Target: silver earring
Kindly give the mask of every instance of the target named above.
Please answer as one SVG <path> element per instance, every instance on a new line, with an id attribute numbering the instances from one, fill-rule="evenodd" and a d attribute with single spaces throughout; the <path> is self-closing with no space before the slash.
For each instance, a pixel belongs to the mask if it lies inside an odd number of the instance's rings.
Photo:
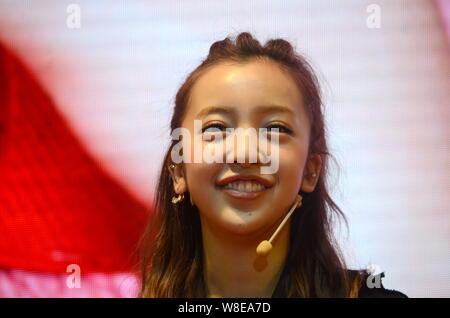
<path id="1" fill-rule="evenodd" d="M 172 198 L 172 203 L 175 204 L 175 205 L 184 200 L 184 194 L 177 194 L 179 195 L 175 197 L 174 195 Z"/>

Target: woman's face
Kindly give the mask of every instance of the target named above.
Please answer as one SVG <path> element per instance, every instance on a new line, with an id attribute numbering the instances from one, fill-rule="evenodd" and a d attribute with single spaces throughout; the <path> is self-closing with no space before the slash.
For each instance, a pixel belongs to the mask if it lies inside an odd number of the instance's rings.
<path id="1" fill-rule="evenodd" d="M 273 227 L 288 211 L 300 189 L 307 192 L 313 191 L 317 178 L 309 177 L 313 172 L 319 175 L 321 157 L 315 156 L 308 158 L 308 146 L 310 127 L 302 96 L 293 79 L 274 62 L 267 60 L 254 60 L 241 64 L 223 63 L 214 66 L 203 73 L 193 86 L 182 126 L 189 130 L 192 140 L 192 154 L 194 150 L 194 136 L 202 135 L 202 130 L 208 127 L 217 129 L 225 131 L 226 128 L 255 128 L 257 133 L 259 128 L 278 128 L 278 150 L 279 162 L 277 171 L 270 174 L 262 174 L 260 167 L 271 165 L 258 162 L 249 164 L 247 155 L 246 159 L 247 163 L 237 163 L 238 148 L 233 148 L 232 155 L 237 160 L 231 163 L 183 163 L 180 176 L 175 183 L 176 192 L 181 193 L 189 191 L 194 204 L 198 207 L 202 221 L 220 229 L 237 234 L 253 234 L 262 233 Z M 201 120 L 201 131 L 194 131 L 194 120 Z M 202 149 L 213 141 L 201 140 Z M 248 155 L 247 142 L 242 150 Z M 256 180 L 243 180 L 246 176 Z M 227 139 L 224 132 L 222 139 Z M 227 179 L 231 177 L 238 179 Z"/>

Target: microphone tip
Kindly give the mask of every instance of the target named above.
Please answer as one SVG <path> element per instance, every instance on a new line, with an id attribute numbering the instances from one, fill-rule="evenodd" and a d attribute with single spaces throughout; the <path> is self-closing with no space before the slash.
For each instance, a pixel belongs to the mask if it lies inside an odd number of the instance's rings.
<path id="1" fill-rule="evenodd" d="M 267 256 L 270 252 L 272 249 L 272 245 L 269 241 L 265 240 L 258 245 L 256 252 L 259 256 Z"/>

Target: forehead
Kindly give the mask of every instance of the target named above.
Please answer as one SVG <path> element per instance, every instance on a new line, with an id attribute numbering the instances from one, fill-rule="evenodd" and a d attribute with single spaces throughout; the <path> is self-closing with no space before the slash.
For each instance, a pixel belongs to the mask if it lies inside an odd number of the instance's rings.
<path id="1" fill-rule="evenodd" d="M 241 63 L 223 62 L 213 66 L 202 74 L 198 79 L 191 90 L 188 108 L 188 112 L 198 113 L 202 108 L 214 105 L 229 105 L 241 108 L 249 109 L 259 105 L 265 105 L 269 104 L 282 105 L 289 108 L 295 113 L 299 111 L 300 105 L 302 105 L 302 97 L 301 93 L 293 79 L 287 71 L 282 69 L 276 62 L 259 59 Z"/>

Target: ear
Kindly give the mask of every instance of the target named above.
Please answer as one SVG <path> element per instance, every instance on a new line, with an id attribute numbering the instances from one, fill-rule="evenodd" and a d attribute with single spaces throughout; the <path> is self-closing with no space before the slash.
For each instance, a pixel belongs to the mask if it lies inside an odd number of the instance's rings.
<path id="1" fill-rule="evenodd" d="M 173 165 L 174 164 L 170 164 L 167 166 L 171 176 L 175 193 L 180 194 L 184 194 L 187 190 L 187 185 L 184 170 L 182 165 L 181 164 L 177 164 Z"/>
<path id="2" fill-rule="evenodd" d="M 320 154 L 311 154 L 308 158 L 303 175 L 301 190 L 305 192 L 313 192 L 317 183 L 322 166 L 322 160 Z"/>

